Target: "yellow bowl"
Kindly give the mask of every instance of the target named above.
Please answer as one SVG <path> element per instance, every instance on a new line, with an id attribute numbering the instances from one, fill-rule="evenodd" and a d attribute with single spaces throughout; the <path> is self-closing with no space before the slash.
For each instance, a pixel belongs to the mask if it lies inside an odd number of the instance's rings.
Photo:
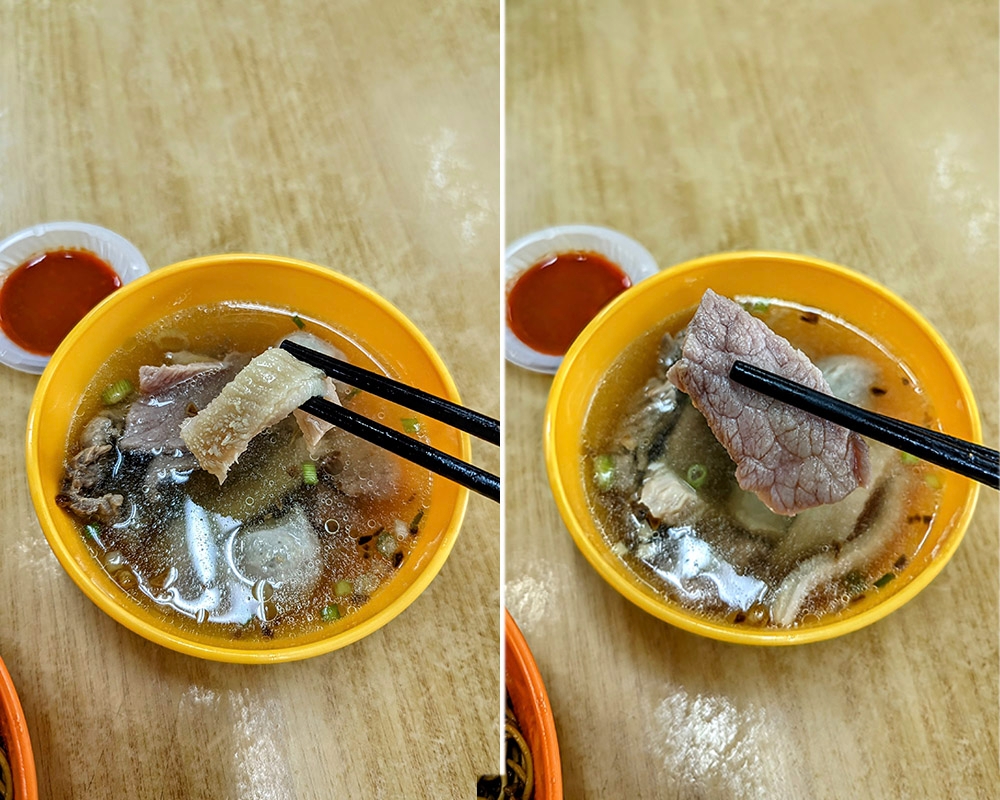
<path id="1" fill-rule="evenodd" d="M 425 337 L 401 312 L 366 287 L 331 270 L 292 259 L 271 256 L 234 254 L 197 258 L 155 271 L 108 296 L 71 331 L 52 357 L 39 381 L 29 414 L 27 432 L 27 472 L 32 499 L 43 530 L 57 558 L 82 591 L 107 614 L 141 636 L 172 649 L 208 659 L 242 663 L 287 661 L 310 657 L 345 646 L 375 631 L 403 611 L 431 582 L 450 553 L 466 510 L 468 491 L 444 479 L 434 479 L 420 538 L 395 576 L 358 611 L 321 630 L 278 639 L 267 645 L 257 642 L 222 642 L 213 636 L 180 629 L 166 612 L 140 605 L 106 573 L 84 541 L 71 517 L 54 503 L 61 484 L 68 434 L 73 416 L 88 381 L 117 345 L 163 317 L 184 308 L 228 301 L 239 301 L 290 309 L 323 322 L 344 333 L 406 383 L 458 403 L 458 393 L 448 371 Z M 431 421 L 425 426 L 432 446 L 468 461 L 471 449 L 468 436 Z"/>
<path id="2" fill-rule="evenodd" d="M 830 618 L 812 626 L 786 630 L 741 628 L 693 614 L 655 591 L 611 552 L 589 510 L 584 484 L 581 431 L 597 386 L 625 346 L 672 314 L 696 306 L 707 287 L 721 294 L 773 297 L 825 310 L 866 332 L 905 363 L 924 388 L 945 432 L 977 442 L 981 435 L 979 416 L 969 384 L 958 362 L 938 333 L 906 302 L 872 280 L 847 269 L 811 257 L 767 252 L 744 252 L 708 256 L 666 270 L 625 292 L 603 310 L 576 339 L 554 380 L 546 409 L 544 440 L 550 484 L 560 513 L 579 549 L 601 576 L 625 597 L 649 613 L 686 630 L 717 639 L 746 644 L 783 645 L 830 639 L 873 623 L 909 601 L 937 575 L 958 547 L 970 520 L 978 494 L 978 484 L 958 476 L 948 476 L 924 552 L 926 556 L 907 567 L 912 579 L 893 582 L 880 591 L 880 602 L 858 612 Z"/>

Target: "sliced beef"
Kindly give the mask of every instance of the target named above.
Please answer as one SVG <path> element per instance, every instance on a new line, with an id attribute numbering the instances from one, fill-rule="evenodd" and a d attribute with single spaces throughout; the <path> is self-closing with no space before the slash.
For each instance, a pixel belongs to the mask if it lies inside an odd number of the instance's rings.
<path id="1" fill-rule="evenodd" d="M 86 521 L 98 520 L 104 522 L 110 522 L 117 518 L 119 510 L 124 500 L 123 496 L 119 494 L 105 494 L 100 497 L 89 497 L 78 494 L 68 493 L 62 493 L 56 497 L 56 501 L 59 506 L 65 508 Z"/>
<path id="2" fill-rule="evenodd" d="M 108 476 L 111 466 L 110 454 L 113 446 L 109 443 L 85 447 L 68 460 L 66 474 L 66 483 L 71 492 L 78 493 L 82 490 L 92 488 L 103 482 Z"/>
<path id="3" fill-rule="evenodd" d="M 820 372 L 803 353 L 733 302 L 708 289 L 688 328 L 681 358 L 667 374 L 676 387 L 689 394 L 695 406 L 704 414 L 711 428 L 736 463 L 736 477 L 741 487 L 758 495 L 775 513 L 790 515 L 815 506 L 839 501 L 860 485 L 868 484 L 870 471 L 867 445 L 859 435 L 737 384 L 728 377 L 733 362 L 739 359 L 828 394 L 830 389 Z"/>
<path id="4" fill-rule="evenodd" d="M 222 361 L 208 361 L 196 363 L 163 365 L 159 366 L 145 365 L 139 367 L 139 388 L 141 393 L 148 395 L 162 395 L 179 385 L 187 381 L 209 375 L 223 369 L 226 364 Z"/>
<path id="5" fill-rule="evenodd" d="M 249 356 L 242 353 L 230 353 L 223 361 L 202 362 L 191 364 L 140 367 L 139 376 L 140 397 L 129 407 L 124 432 L 118 444 L 123 451 L 146 454 L 175 453 L 184 454 L 188 450 L 180 434 L 181 423 L 188 417 L 206 407 L 249 361 Z"/>
<path id="6" fill-rule="evenodd" d="M 109 522 L 116 517 L 123 500 L 122 495 L 101 493 L 101 487 L 110 479 L 117 454 L 114 450 L 114 442 L 120 431 L 121 420 L 109 413 L 102 413 L 97 415 L 84 426 L 80 436 L 81 449 L 67 460 L 62 492 L 56 498 L 58 504 L 87 521 L 94 520 Z"/>
<path id="7" fill-rule="evenodd" d="M 99 414 L 92 418 L 83 429 L 80 436 L 80 443 L 82 448 L 98 447 L 104 445 L 111 445 L 121 432 L 120 428 L 111 417 L 105 414 Z"/>

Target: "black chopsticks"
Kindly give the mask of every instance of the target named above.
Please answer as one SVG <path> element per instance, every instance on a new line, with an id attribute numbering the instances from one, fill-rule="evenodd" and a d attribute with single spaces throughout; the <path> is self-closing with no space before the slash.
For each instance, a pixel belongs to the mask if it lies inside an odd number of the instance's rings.
<path id="1" fill-rule="evenodd" d="M 730 378 L 734 381 L 771 397 L 939 466 L 978 481 L 995 489 L 1000 489 L 1000 453 L 987 447 L 872 412 L 796 383 L 768 371 L 737 360 L 730 369 Z"/>
<path id="2" fill-rule="evenodd" d="M 436 396 L 393 380 L 382 375 L 362 368 L 291 341 L 282 342 L 281 347 L 297 358 L 324 371 L 327 375 L 362 390 L 391 401 L 496 445 L 500 445 L 500 428 L 499 421 Z"/>
<path id="3" fill-rule="evenodd" d="M 328 376 L 444 423 L 491 443 L 500 445 L 499 421 L 436 396 L 290 341 L 283 341 L 281 347 L 300 360 L 324 371 Z M 500 482 L 498 477 L 411 437 L 326 400 L 314 397 L 299 406 L 302 410 L 495 501 L 500 501 Z"/>

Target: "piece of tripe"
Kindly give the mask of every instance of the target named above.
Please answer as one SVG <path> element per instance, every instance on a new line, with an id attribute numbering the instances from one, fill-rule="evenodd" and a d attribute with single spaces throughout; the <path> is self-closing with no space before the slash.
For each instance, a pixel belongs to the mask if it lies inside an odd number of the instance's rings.
<path id="1" fill-rule="evenodd" d="M 254 436 L 288 416 L 292 411 L 311 397 L 322 395 L 327 391 L 326 376 L 322 371 L 297 359 L 282 349 L 272 348 L 253 359 L 201 412 L 182 423 L 180 436 L 203 468 L 223 483 L 230 467 L 236 462 Z"/>
<path id="2" fill-rule="evenodd" d="M 787 515 L 824 504 L 837 502 L 859 486 L 869 483 L 870 470 L 868 446 L 858 434 L 733 382 L 728 375 L 735 360 L 743 361 L 829 395 L 831 390 L 819 369 L 805 355 L 734 302 L 707 289 L 688 329 L 681 357 L 668 372 L 668 378 L 680 389 L 686 392 L 737 465 L 735 476 L 741 488 L 756 494 L 774 512 Z"/>

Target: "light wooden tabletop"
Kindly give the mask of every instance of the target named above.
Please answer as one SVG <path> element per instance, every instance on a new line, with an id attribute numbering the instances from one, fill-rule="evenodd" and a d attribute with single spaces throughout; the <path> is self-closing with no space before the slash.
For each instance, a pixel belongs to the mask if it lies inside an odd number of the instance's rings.
<path id="1" fill-rule="evenodd" d="M 363 282 L 393 302 L 423 330 L 449 366 L 466 404 L 495 416 L 499 413 L 499 350 L 500 26 L 497 3 L 438 0 L 267 3 L 139 1 L 25 3 L 0 0 L 0 203 L 0 235 L 45 220 L 79 219 L 110 227 L 135 243 L 154 268 L 198 255 L 244 251 L 289 255 L 332 267 Z M 7 478 L 0 500 L 0 651 L 16 683 L 31 731 L 42 797 L 230 798 L 234 799 L 467 797 L 479 773 L 496 770 L 499 708 L 499 512 L 495 504 L 473 495 L 461 536 L 438 578 L 406 612 L 367 639 L 324 657 L 275 667 L 246 667 L 205 662 L 152 645 L 106 617 L 66 578 L 41 533 L 30 504 L 24 473 L 24 425 L 36 377 L 0 369 L 0 470 Z M 476 447 L 476 462 L 498 470 L 497 448 Z"/>
<path id="2" fill-rule="evenodd" d="M 663 266 L 718 251 L 758 248 L 808 253 L 855 268 L 886 284 L 922 311 L 958 354 L 979 400 L 987 443 L 998 438 L 997 17 L 996 4 L 855 0 L 833 3 L 558 0 L 545 4 L 514 0 L 507 4 L 507 240 L 555 223 L 580 222 L 607 225 L 641 240 Z M 985 489 L 963 544 L 945 570 L 915 600 L 883 621 L 839 640 L 795 648 L 761 649 L 722 644 L 679 631 L 635 608 L 601 580 L 575 548 L 548 491 L 541 445 L 542 414 L 551 379 L 509 367 L 506 373 L 507 601 L 545 675 L 560 739 L 567 798 L 995 798 L 998 770 L 998 527 L 997 494 Z"/>

